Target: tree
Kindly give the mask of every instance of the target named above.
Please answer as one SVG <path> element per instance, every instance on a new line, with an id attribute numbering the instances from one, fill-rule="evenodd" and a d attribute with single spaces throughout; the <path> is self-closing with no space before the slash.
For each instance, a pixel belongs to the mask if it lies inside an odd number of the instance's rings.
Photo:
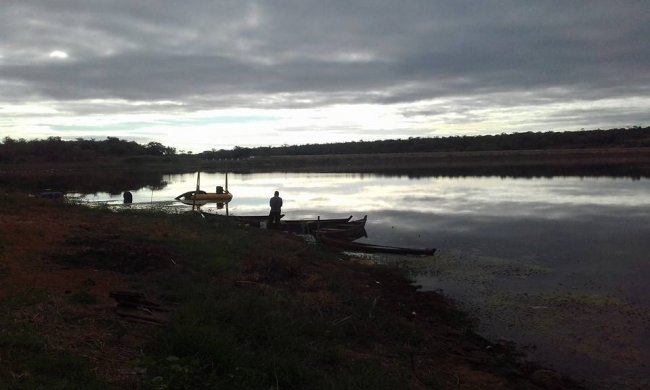
<path id="1" fill-rule="evenodd" d="M 165 146 L 158 142 L 149 142 L 145 147 L 147 154 L 161 156 L 165 154 L 166 148 Z"/>

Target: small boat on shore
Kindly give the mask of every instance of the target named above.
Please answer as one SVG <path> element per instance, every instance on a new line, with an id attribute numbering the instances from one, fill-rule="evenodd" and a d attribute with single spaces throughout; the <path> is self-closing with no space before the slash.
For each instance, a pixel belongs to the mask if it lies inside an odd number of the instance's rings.
<path id="1" fill-rule="evenodd" d="M 230 217 L 234 218 L 234 219 L 246 222 L 250 221 L 251 222 L 264 222 L 269 220 L 269 215 L 249 215 L 251 216 L 245 215 L 231 215 Z M 284 214 L 280 214 L 280 218 L 284 218 Z"/>
<path id="2" fill-rule="evenodd" d="M 304 224 L 317 226 L 316 225 L 320 224 L 322 226 L 349 222 L 353 218 L 350 216 L 346 218 L 320 219 L 321 218 L 313 219 L 309 219 L 287 220 L 281 221 L 282 224 L 300 225 Z"/>
<path id="3" fill-rule="evenodd" d="M 367 220 L 367 215 L 362 219 L 327 225 L 319 224 L 313 232 L 316 235 L 326 235 L 334 237 L 345 237 L 349 239 L 349 237 L 359 238 L 360 237 L 366 236 L 365 227 Z"/>
<path id="4" fill-rule="evenodd" d="M 277 229 L 290 232 L 305 234 L 313 234 L 314 231 L 320 228 L 329 227 L 333 227 L 343 223 L 347 223 L 351 220 L 352 216 L 345 218 L 341 218 L 323 219 L 319 218 L 315 219 L 293 220 L 281 220 L 280 224 Z"/>
<path id="5" fill-rule="evenodd" d="M 226 218 L 232 221 L 234 221 L 253 227 L 260 227 L 262 222 L 268 221 L 269 217 L 268 215 L 222 215 L 205 212 L 202 211 L 200 212 L 204 219 L 213 220 L 220 218 Z M 283 213 L 280 218 L 284 217 Z"/>
<path id="6" fill-rule="evenodd" d="M 351 220 L 352 216 L 345 218 L 323 219 L 292 220 L 282 221 L 279 225 L 274 227 L 275 229 L 290 232 L 304 234 L 310 234 L 314 235 L 319 232 L 342 235 L 352 235 L 358 237 L 363 236 L 359 232 L 363 230 L 365 234 L 364 228 L 367 216 L 359 220 Z"/>
<path id="7" fill-rule="evenodd" d="M 326 234 L 316 235 L 319 241 L 326 245 L 338 248 L 367 253 L 384 253 L 393 254 L 424 255 L 433 256 L 436 250 L 435 248 L 412 248 L 389 246 L 366 243 L 362 243 L 343 239 Z"/>

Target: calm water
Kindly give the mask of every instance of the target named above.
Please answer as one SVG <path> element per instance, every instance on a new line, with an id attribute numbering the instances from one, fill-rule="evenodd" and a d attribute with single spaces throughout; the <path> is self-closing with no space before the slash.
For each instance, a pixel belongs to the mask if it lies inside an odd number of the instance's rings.
<path id="1" fill-rule="evenodd" d="M 597 387 L 650 388 L 650 297 L 648 283 L 650 276 L 650 179 L 557 177 L 551 178 L 449 177 L 412 178 L 380 175 L 264 173 L 262 174 L 229 174 L 229 190 L 235 195 L 228 212 L 241 215 L 268 213 L 268 200 L 276 189 L 280 191 L 287 219 L 310 217 L 368 216 L 368 242 L 391 245 L 439 248 L 436 256 L 428 259 L 408 258 L 413 277 L 425 289 L 442 291 L 478 318 L 480 332 L 491 339 L 515 341 L 528 352 L 530 359 L 538 359 Z M 171 175 L 164 178 L 167 185 L 161 189 L 144 188 L 133 192 L 135 203 L 172 202 L 174 197 L 196 187 L 196 175 Z M 216 185 L 224 185 L 225 174 L 201 173 L 201 189 L 213 191 Z M 121 202 L 121 196 L 100 193 L 85 197 L 90 201 Z M 203 207 L 209 212 L 226 213 L 212 205 Z"/>

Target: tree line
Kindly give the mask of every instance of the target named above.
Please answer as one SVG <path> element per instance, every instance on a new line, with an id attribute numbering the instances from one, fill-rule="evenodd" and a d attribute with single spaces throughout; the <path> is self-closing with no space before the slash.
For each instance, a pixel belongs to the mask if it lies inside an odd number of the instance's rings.
<path id="1" fill-rule="evenodd" d="M 449 152 L 476 151 L 559 149 L 603 148 L 620 147 L 650 147 L 650 127 L 637 127 L 600 130 L 553 132 L 529 132 L 493 135 L 436 137 L 413 137 L 406 139 L 396 139 L 334 143 L 253 147 L 236 147 L 232 149 L 211 150 L 200 153 L 194 156 L 206 160 L 222 159 L 236 159 L 256 157 L 290 155 L 328 155 L 396 153 Z M 176 156 L 176 148 L 166 146 L 157 142 L 150 142 L 144 145 L 114 137 L 108 137 L 104 140 L 88 140 L 81 138 L 67 142 L 58 137 L 35 140 L 14 139 L 6 136 L 0 144 L 0 162 L 43 161 L 51 162 L 86 161 L 101 157 L 160 156 Z"/>
<path id="2" fill-rule="evenodd" d="M 150 156 L 176 155 L 176 149 L 157 142 L 153 142 L 143 145 L 133 141 L 122 140 L 116 137 L 108 137 L 104 140 L 89 140 L 81 138 L 67 142 L 58 137 L 49 137 L 45 139 L 28 140 L 5 137 L 0 144 L 0 162 L 18 162 L 31 161 L 54 162 L 77 161 L 86 161 L 102 157 L 109 157 Z"/>
<path id="3" fill-rule="evenodd" d="M 296 155 L 329 155 L 352 154 L 407 153 L 481 151 L 513 150 L 570 149 L 625 147 L 650 147 L 650 127 L 637 127 L 600 130 L 553 132 L 528 132 L 507 134 L 471 136 L 458 136 L 427 138 L 413 137 L 406 139 L 397 139 L 320 144 L 288 145 L 273 147 L 236 147 L 231 150 L 214 150 L 201 152 L 197 155 L 205 159 L 233 159 L 267 156 Z"/>

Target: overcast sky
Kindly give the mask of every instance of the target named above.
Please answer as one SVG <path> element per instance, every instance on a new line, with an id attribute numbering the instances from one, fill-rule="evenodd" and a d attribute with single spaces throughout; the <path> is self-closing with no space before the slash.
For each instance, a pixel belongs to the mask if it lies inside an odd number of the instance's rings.
<path id="1" fill-rule="evenodd" d="M 155 141 L 190 152 L 233 147 L 457 135 L 493 134 L 502 132 L 594 129 L 650 124 L 650 2 L 646 0 L 533 1 L 339 0 L 268 0 L 264 1 L 158 0 L 4 0 L 0 6 L 0 135 L 26 139 L 59 136 L 65 139 L 117 137 L 142 142 Z"/>

